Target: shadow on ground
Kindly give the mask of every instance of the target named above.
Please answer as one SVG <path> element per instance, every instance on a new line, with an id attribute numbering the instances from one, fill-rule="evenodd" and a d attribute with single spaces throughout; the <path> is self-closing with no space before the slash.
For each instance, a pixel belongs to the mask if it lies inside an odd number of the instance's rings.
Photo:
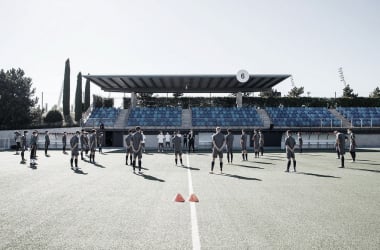
<path id="1" fill-rule="evenodd" d="M 165 180 L 161 179 L 158 178 L 150 175 L 145 174 L 141 174 L 141 176 L 145 179 L 153 181 L 165 182 Z"/>
<path id="2" fill-rule="evenodd" d="M 312 173 L 302 172 L 297 172 L 297 174 L 301 174 L 306 175 L 318 177 L 329 178 L 342 178 L 340 177 L 329 175 L 325 175 Z"/>
<path id="3" fill-rule="evenodd" d="M 72 171 L 76 174 L 86 175 L 89 173 L 86 173 L 79 169 Z"/>
<path id="4" fill-rule="evenodd" d="M 230 177 L 243 180 L 251 180 L 258 181 L 262 181 L 261 179 L 249 177 L 242 176 L 238 175 L 233 175 L 224 173 L 222 174 L 216 174 L 222 176 Z"/>
<path id="5" fill-rule="evenodd" d="M 348 168 L 346 169 L 354 170 L 365 171 L 369 172 L 380 173 L 380 170 L 367 169 L 359 168 Z"/>
<path id="6" fill-rule="evenodd" d="M 179 167 L 191 170 L 201 170 L 198 168 L 190 167 L 183 165 L 184 166 L 179 166 Z"/>
<path id="7" fill-rule="evenodd" d="M 233 164 L 233 166 L 241 167 L 250 168 L 260 169 L 264 169 L 265 168 L 252 166 L 240 164 Z"/>

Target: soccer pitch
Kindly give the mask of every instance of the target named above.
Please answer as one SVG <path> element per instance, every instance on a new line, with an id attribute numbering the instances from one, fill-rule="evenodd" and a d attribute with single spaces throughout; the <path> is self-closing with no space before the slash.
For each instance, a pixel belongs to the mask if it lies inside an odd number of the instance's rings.
<path id="1" fill-rule="evenodd" d="M 20 156 L 8 151 L 0 153 L 2 161 L 0 167 L 0 249 L 7 249 L 380 249 L 380 162 L 379 151 L 357 151 L 357 162 L 351 163 L 350 154 L 346 154 L 346 167 L 342 170 L 334 152 L 314 152 L 296 153 L 297 172 L 285 173 L 286 161 L 285 152 L 269 152 L 255 159 L 253 153 L 249 152 L 248 161 L 241 161 L 241 154 L 234 153 L 234 164 L 229 165 L 224 154 L 224 174 L 219 174 L 219 160 L 215 161 L 215 174 L 209 174 L 211 162 L 211 152 L 201 152 L 182 155 L 184 166 L 175 166 L 173 153 L 159 153 L 153 152 L 142 154 L 143 175 L 133 174 L 131 166 L 125 166 L 125 153 L 105 149 L 105 154 L 96 153 L 95 164 L 79 160 L 80 172 L 75 173 L 70 168 L 70 155 L 65 155 L 60 151 L 50 151 L 47 158 L 40 149 L 36 169 L 29 168 L 29 164 L 20 164 Z M 186 199 L 184 203 L 172 201 L 178 192 Z M 186 201 L 192 192 L 200 199 L 197 203 Z"/>

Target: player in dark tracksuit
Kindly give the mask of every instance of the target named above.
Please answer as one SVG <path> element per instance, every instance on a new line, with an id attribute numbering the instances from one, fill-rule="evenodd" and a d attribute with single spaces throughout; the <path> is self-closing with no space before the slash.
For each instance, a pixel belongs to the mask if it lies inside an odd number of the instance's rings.
<path id="1" fill-rule="evenodd" d="M 352 162 L 355 162 L 356 158 L 356 146 L 357 146 L 356 142 L 355 135 L 352 131 L 351 129 L 347 129 L 347 133 L 349 134 L 350 145 L 349 146 L 349 151 L 351 155 L 352 159 Z"/>
<path id="2" fill-rule="evenodd" d="M 247 134 L 246 134 L 244 129 L 242 129 L 242 135 L 241 133 L 240 143 L 242 151 L 242 155 L 243 161 L 247 161 L 248 160 L 247 151 Z"/>
<path id="3" fill-rule="evenodd" d="M 36 153 L 37 147 L 38 133 L 37 131 L 33 131 L 32 134 L 30 141 L 30 151 L 31 149 L 30 156 L 30 164 L 31 166 L 36 164 Z"/>
<path id="4" fill-rule="evenodd" d="M 133 164 L 132 162 L 133 168 L 133 173 L 135 173 L 136 163 L 136 159 L 138 159 L 138 162 L 139 174 L 141 174 L 141 168 L 142 150 L 142 145 L 143 137 L 141 133 L 141 130 L 139 126 L 137 126 L 135 130 L 135 132 L 132 136 L 131 144 L 133 153 Z"/>
<path id="5" fill-rule="evenodd" d="M 188 140 L 188 150 L 189 154 L 192 148 L 192 152 L 194 152 L 195 136 L 192 129 L 191 131 L 190 129 L 190 133 L 189 131 L 187 142 Z"/>
<path id="6" fill-rule="evenodd" d="M 62 138 L 63 153 L 66 154 L 66 150 L 67 138 L 67 134 L 68 133 L 64 132 Z"/>
<path id="7" fill-rule="evenodd" d="M 86 149 L 87 150 L 88 145 L 86 144 L 88 143 L 87 136 L 83 128 L 81 131 L 80 138 L 81 150 L 80 155 L 81 153 L 81 160 L 83 160 L 83 153 Z"/>
<path id="8" fill-rule="evenodd" d="M 50 144 L 50 140 L 49 133 L 48 131 L 45 131 L 45 149 L 44 147 L 45 151 L 45 156 L 48 156 L 47 151 L 48 153 L 48 148 Z"/>
<path id="9" fill-rule="evenodd" d="M 291 163 L 291 159 L 293 162 L 294 173 L 295 171 L 296 173 L 296 169 L 295 150 L 296 140 L 292 137 L 292 133 L 289 129 L 286 133 L 287 134 L 287 138 L 285 140 L 285 144 L 287 157 L 288 161 L 287 164 L 287 168 L 285 172 L 289 172 L 289 170 Z"/>
<path id="10" fill-rule="evenodd" d="M 24 155 L 24 153 L 27 149 L 27 142 L 26 138 L 27 134 L 27 131 L 24 131 L 23 135 L 21 137 L 21 160 L 22 158 L 21 162 L 23 165 L 26 161 Z"/>
<path id="11" fill-rule="evenodd" d="M 95 153 L 97 145 L 96 131 L 94 128 L 91 132 L 89 140 L 90 157 L 90 162 L 95 163 Z"/>
<path id="12" fill-rule="evenodd" d="M 133 156 L 132 148 L 131 143 L 132 136 L 132 132 L 131 128 L 128 132 L 128 134 L 125 138 L 126 152 L 126 157 L 125 161 L 127 166 L 128 164 L 128 158 L 130 159 L 130 163 L 132 166 Z"/>
<path id="13" fill-rule="evenodd" d="M 336 136 L 336 144 L 337 150 L 339 154 L 341 162 L 341 164 L 340 168 L 344 168 L 344 159 L 346 145 L 345 147 L 345 141 L 347 138 L 348 137 L 344 134 L 340 132 L 336 131 L 334 131 L 334 133 Z"/>
<path id="14" fill-rule="evenodd" d="M 210 174 L 213 174 L 213 172 L 215 161 L 216 158 L 219 157 L 220 165 L 220 169 L 221 175 L 223 172 L 223 149 L 225 145 L 226 141 L 225 140 L 225 136 L 221 133 L 221 129 L 222 128 L 218 127 L 216 128 L 216 132 L 212 137 L 213 150 L 212 155 L 211 170 Z"/>
<path id="15" fill-rule="evenodd" d="M 70 158 L 71 169 L 75 170 L 78 170 L 78 161 L 79 149 L 79 145 L 80 137 L 79 139 L 80 133 L 79 131 L 76 131 L 76 134 L 70 139 L 71 153 L 71 160 Z M 74 169 L 73 164 L 73 160 L 75 163 L 75 169 Z"/>
<path id="16" fill-rule="evenodd" d="M 177 167 L 178 159 L 178 155 L 179 157 L 181 166 L 183 166 L 182 155 L 182 139 L 179 132 L 174 132 L 174 138 L 173 136 L 172 141 L 174 148 L 175 160 L 175 164 Z"/>
<path id="17" fill-rule="evenodd" d="M 232 165 L 233 159 L 233 147 L 234 135 L 232 133 L 231 129 L 227 129 L 228 134 L 226 136 L 226 141 L 227 153 L 227 157 L 228 163 L 231 163 Z"/>
<path id="18" fill-rule="evenodd" d="M 253 144 L 254 150 L 255 158 L 259 158 L 260 141 L 260 137 L 256 130 L 254 130 L 254 133 L 252 137 Z"/>

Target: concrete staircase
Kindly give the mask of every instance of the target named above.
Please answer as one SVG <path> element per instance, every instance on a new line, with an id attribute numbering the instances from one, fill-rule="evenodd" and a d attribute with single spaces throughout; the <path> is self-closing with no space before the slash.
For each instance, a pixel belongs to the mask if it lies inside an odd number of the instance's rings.
<path id="1" fill-rule="evenodd" d="M 342 115 L 335 109 L 329 109 L 330 113 L 331 113 L 338 119 L 342 121 L 342 127 L 352 127 L 352 124 Z"/>
<path id="2" fill-rule="evenodd" d="M 192 114 L 190 109 L 182 109 L 182 126 L 180 127 L 185 128 L 191 128 L 192 126 Z"/>
<path id="3" fill-rule="evenodd" d="M 269 128 L 271 123 L 270 117 L 269 116 L 267 112 L 265 111 L 267 110 L 261 109 L 257 109 L 257 113 L 258 113 L 260 117 L 263 122 L 263 126 L 266 128 Z"/>
<path id="4" fill-rule="evenodd" d="M 121 109 L 119 114 L 115 122 L 114 127 L 117 128 L 125 128 L 126 126 L 126 122 L 129 115 L 130 110 L 128 109 Z"/>

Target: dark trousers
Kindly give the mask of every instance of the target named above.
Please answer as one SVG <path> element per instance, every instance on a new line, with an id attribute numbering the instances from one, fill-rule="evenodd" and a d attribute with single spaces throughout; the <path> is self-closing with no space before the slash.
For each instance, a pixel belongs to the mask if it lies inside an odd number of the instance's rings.
<path id="1" fill-rule="evenodd" d="M 31 145 L 31 148 L 30 159 L 35 159 L 36 157 L 36 152 L 37 146 L 35 145 Z"/>
<path id="2" fill-rule="evenodd" d="M 190 152 L 192 148 L 193 153 L 195 149 L 194 148 L 194 140 L 192 139 L 190 140 L 189 139 L 189 144 L 188 144 L 189 146 L 188 151 Z"/>
<path id="3" fill-rule="evenodd" d="M 356 152 L 354 152 L 350 151 L 351 156 L 353 161 L 355 161 L 356 157 Z"/>

